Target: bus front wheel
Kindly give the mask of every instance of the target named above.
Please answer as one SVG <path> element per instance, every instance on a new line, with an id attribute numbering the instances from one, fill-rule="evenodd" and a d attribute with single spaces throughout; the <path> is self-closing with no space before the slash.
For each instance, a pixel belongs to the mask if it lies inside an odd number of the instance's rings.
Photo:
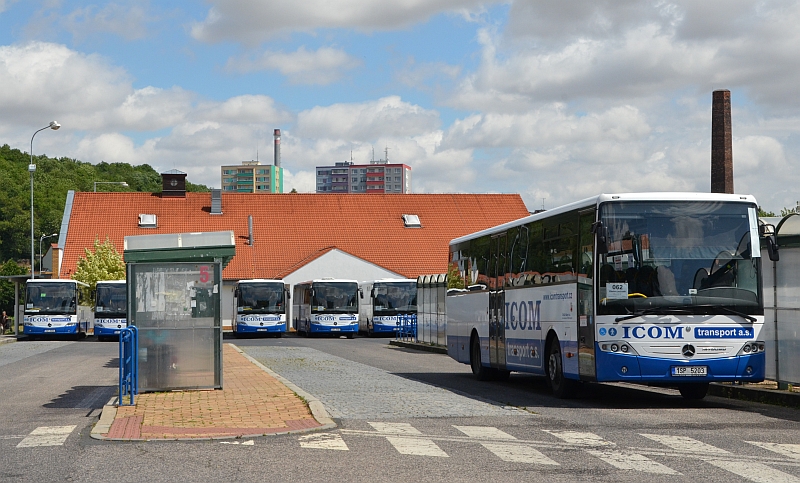
<path id="1" fill-rule="evenodd" d="M 555 338 L 550 341 L 548 354 L 547 367 L 548 384 L 556 397 L 560 399 L 568 399 L 574 397 L 576 390 L 577 382 L 564 377 L 559 339 Z"/>
<path id="2" fill-rule="evenodd" d="M 700 400 L 704 398 L 707 394 L 709 387 L 709 383 L 690 383 L 686 384 L 681 384 L 678 388 L 681 395 L 684 399 L 693 400 Z"/>

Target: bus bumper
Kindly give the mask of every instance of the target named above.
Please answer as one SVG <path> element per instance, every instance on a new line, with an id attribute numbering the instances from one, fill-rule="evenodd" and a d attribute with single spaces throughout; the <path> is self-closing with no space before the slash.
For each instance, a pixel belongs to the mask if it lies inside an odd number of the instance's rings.
<path id="1" fill-rule="evenodd" d="M 120 332 L 126 328 L 126 325 L 124 325 L 120 328 L 108 328 L 96 326 L 94 328 L 94 334 L 99 337 L 119 336 Z"/>
<path id="2" fill-rule="evenodd" d="M 237 333 L 247 334 L 266 333 L 286 333 L 286 323 L 284 323 L 268 326 L 262 326 L 250 325 L 242 323 L 237 323 L 235 328 Z"/>
<path id="3" fill-rule="evenodd" d="M 399 331 L 402 327 L 399 325 L 379 324 L 373 323 L 372 328 L 373 333 L 393 333 Z"/>
<path id="4" fill-rule="evenodd" d="M 78 325 L 69 325 L 71 326 L 53 327 L 49 328 L 47 327 L 27 326 L 23 326 L 23 334 L 32 335 L 53 335 L 78 334 Z"/>
<path id="5" fill-rule="evenodd" d="M 765 379 L 765 352 L 752 355 L 745 355 L 715 359 L 681 360 L 673 360 L 616 353 L 603 352 L 597 349 L 596 356 L 597 382 L 617 382 L 622 381 L 668 385 L 698 382 L 759 382 Z M 707 368 L 705 376 L 676 376 L 672 374 L 672 368 L 681 366 L 703 366 Z"/>
<path id="6" fill-rule="evenodd" d="M 310 333 L 323 333 L 327 334 L 342 333 L 357 333 L 359 327 L 358 323 L 354 324 L 331 326 L 327 325 L 311 323 L 309 329 Z"/>

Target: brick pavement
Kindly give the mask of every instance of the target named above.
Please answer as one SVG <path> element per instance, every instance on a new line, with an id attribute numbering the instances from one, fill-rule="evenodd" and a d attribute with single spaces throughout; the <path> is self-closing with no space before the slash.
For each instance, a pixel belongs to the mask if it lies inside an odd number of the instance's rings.
<path id="1" fill-rule="evenodd" d="M 186 439 L 202 439 L 246 437 L 322 428 L 323 424 L 317 421 L 304 400 L 280 381 L 245 357 L 234 345 L 223 344 L 223 390 L 176 391 L 139 394 L 135 398 L 135 406 L 119 406 L 107 432 L 99 432 L 100 439 L 131 440 Z"/>

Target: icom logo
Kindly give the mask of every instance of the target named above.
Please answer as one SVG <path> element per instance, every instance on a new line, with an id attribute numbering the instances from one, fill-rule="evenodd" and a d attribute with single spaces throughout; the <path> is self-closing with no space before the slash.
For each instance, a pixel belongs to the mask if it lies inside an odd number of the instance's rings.
<path id="1" fill-rule="evenodd" d="M 676 326 L 677 327 L 667 326 L 663 327 L 657 326 L 632 326 L 634 327 L 627 326 L 623 328 L 623 338 L 628 339 L 632 338 L 637 339 L 642 339 L 646 338 L 655 339 L 684 339 L 683 331 L 684 327 Z"/>

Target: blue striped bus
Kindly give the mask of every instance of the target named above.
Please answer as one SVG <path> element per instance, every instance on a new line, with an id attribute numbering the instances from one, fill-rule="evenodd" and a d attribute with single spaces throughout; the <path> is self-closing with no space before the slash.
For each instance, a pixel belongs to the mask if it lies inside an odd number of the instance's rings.
<path id="1" fill-rule="evenodd" d="M 675 387 L 686 399 L 704 398 L 710 382 L 761 381 L 765 376 L 764 308 L 758 205 L 752 196 L 697 193 L 647 193 L 639 194 L 604 194 L 453 240 L 450 244 L 450 270 L 461 278 L 451 282 L 446 299 L 448 355 L 470 366 L 477 379 L 505 379 L 511 370 L 544 375 L 557 398 L 575 396 L 583 382 L 626 382 Z"/>

